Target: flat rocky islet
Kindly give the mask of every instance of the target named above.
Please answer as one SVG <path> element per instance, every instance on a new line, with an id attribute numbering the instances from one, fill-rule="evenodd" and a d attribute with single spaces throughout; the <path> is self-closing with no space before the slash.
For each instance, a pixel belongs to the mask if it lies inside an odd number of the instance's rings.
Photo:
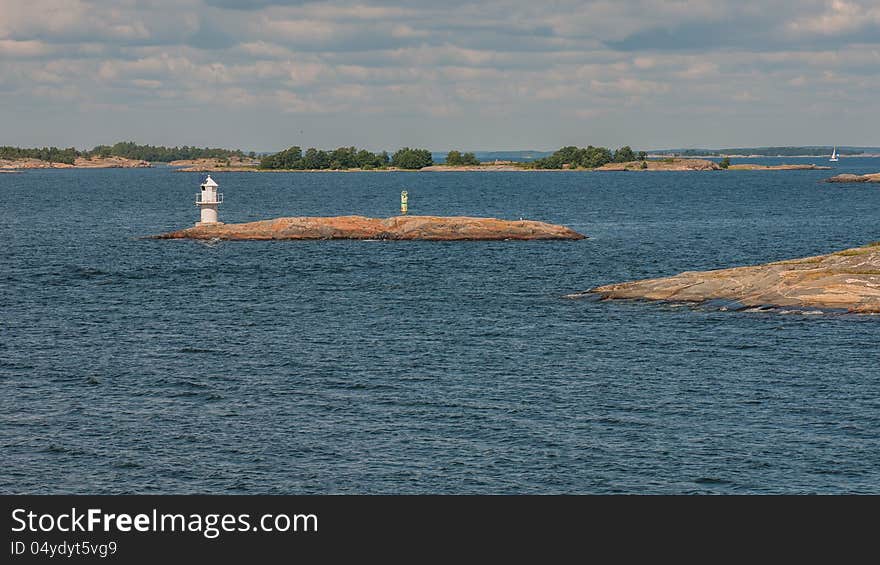
<path id="1" fill-rule="evenodd" d="M 569 297 L 579 297 L 592 294 L 605 299 L 633 299 L 685 303 L 720 303 L 726 309 L 765 308 L 796 308 L 800 310 L 824 310 L 860 313 L 880 313 L 880 241 L 865 246 L 813 257 L 775 262 L 762 265 L 740 267 L 717 270 L 686 272 L 669 277 L 642 280 L 602 286 Z"/>
<path id="2" fill-rule="evenodd" d="M 587 237 L 567 227 L 530 220 L 504 220 L 493 218 L 420 216 L 397 216 L 384 219 L 369 218 L 362 216 L 339 216 L 335 217 L 290 217 L 236 224 L 204 224 L 155 236 L 154 239 L 244 240 L 328 240 L 337 239 L 360 240 L 407 240 L 452 241 L 544 240 L 581 240 Z"/>
<path id="3" fill-rule="evenodd" d="M 842 174 L 826 179 L 826 182 L 833 183 L 880 183 L 880 173 L 873 173 L 871 174 L 860 175 L 850 174 Z"/>

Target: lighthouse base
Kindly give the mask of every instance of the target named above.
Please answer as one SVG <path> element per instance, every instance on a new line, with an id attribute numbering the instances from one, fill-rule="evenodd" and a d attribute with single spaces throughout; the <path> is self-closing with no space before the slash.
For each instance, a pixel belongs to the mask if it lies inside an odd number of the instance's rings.
<path id="1" fill-rule="evenodd" d="M 224 225 L 224 223 L 222 222 L 217 221 L 213 222 L 204 222 L 200 221 L 195 223 L 196 228 L 197 227 L 204 226 L 209 226 L 213 225 L 215 226 Z"/>

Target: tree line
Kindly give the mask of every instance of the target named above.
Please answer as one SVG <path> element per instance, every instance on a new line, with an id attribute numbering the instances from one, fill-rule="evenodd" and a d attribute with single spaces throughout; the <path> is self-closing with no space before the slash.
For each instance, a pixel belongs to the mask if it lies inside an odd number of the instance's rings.
<path id="1" fill-rule="evenodd" d="M 126 142 L 118 142 L 111 146 L 105 145 L 100 145 L 82 155 L 89 157 L 94 156 L 106 157 L 113 156 L 157 162 L 168 162 L 176 160 L 186 160 L 204 158 L 226 158 L 235 157 L 242 158 L 246 156 L 242 150 L 233 150 L 218 148 L 187 146 L 176 146 L 172 147 L 148 145 L 141 145 L 128 141 Z M 249 157 L 255 157 L 255 152 L 249 152 Z"/>
<path id="2" fill-rule="evenodd" d="M 630 146 L 624 146 L 614 151 L 604 147 L 595 147 L 591 145 L 585 148 L 579 148 L 575 146 L 566 146 L 556 151 L 551 155 L 526 163 L 526 167 L 540 169 L 585 168 L 595 168 L 613 162 L 619 162 L 644 161 L 648 155 L 643 150 L 637 153 L 632 150 Z"/>
<path id="3" fill-rule="evenodd" d="M 133 142 L 119 142 L 112 145 L 99 145 L 91 150 L 80 151 L 73 147 L 67 148 L 48 147 L 38 148 L 26 148 L 7 146 L 0 147 L 0 159 L 18 159 L 31 158 L 51 162 L 73 164 L 77 157 L 121 157 L 140 160 L 160 162 L 167 162 L 184 159 L 244 157 L 245 153 L 240 150 L 232 150 L 217 148 L 182 146 L 171 147 L 148 145 L 140 145 Z M 250 156 L 254 157 L 255 153 L 251 151 Z"/>
<path id="4" fill-rule="evenodd" d="M 386 152 L 375 153 L 354 147 L 342 147 L 329 151 L 309 148 L 304 152 L 300 146 L 293 146 L 283 151 L 263 157 L 260 162 L 260 169 L 323 170 L 336 170 L 357 168 L 367 170 L 382 169 L 390 167 L 413 170 L 432 165 L 433 161 L 430 150 L 405 147 L 390 155 Z"/>
<path id="5" fill-rule="evenodd" d="M 304 152 L 300 146 L 294 146 L 283 151 L 265 156 L 261 159 L 260 168 L 265 169 L 312 170 L 336 170 L 357 168 L 365 170 L 380 169 L 391 167 L 414 170 L 433 165 L 432 153 L 428 150 L 405 147 L 389 156 L 387 152 L 375 153 L 354 147 L 343 147 L 333 150 L 321 150 L 311 147 Z M 628 145 L 613 151 L 607 148 L 590 146 L 583 148 L 568 146 L 560 149 L 549 156 L 529 162 L 518 164 L 526 168 L 547 169 L 578 168 L 595 168 L 611 162 L 645 161 L 647 154 L 643 151 L 635 152 Z M 481 164 L 473 152 L 464 152 L 452 150 L 447 153 L 445 164 L 452 166 L 477 166 Z"/>
<path id="6" fill-rule="evenodd" d="M 46 147 L 40 148 L 24 148 L 9 146 L 2 146 L 0 149 L 0 159 L 8 159 L 12 160 L 21 159 L 37 159 L 50 162 L 73 164 L 76 157 L 80 156 L 80 152 L 73 147 L 69 148 Z"/>

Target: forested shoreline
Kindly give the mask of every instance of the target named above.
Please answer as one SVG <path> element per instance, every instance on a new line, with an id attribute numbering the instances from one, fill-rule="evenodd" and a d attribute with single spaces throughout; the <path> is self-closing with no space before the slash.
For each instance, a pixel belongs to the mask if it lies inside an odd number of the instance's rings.
<path id="1" fill-rule="evenodd" d="M 99 145 L 90 150 L 80 151 L 73 147 L 65 148 L 52 147 L 32 148 L 25 148 L 10 146 L 0 146 L 0 159 L 16 160 L 21 159 L 36 159 L 49 162 L 73 164 L 76 158 L 109 157 L 120 157 L 139 160 L 157 162 L 168 162 L 179 160 L 206 158 L 255 157 L 254 151 L 247 154 L 240 150 L 232 150 L 220 148 L 203 148 L 187 146 L 177 146 L 173 147 L 146 145 L 140 145 L 133 142 L 127 141 L 116 143 L 112 145 Z"/>

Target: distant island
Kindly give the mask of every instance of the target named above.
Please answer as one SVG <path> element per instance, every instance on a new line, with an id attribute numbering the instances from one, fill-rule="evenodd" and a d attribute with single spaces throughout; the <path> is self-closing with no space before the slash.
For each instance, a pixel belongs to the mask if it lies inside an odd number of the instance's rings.
<path id="1" fill-rule="evenodd" d="M 0 147 L 0 171 L 48 168 L 129 168 L 150 167 L 154 163 L 165 163 L 181 172 L 336 171 L 518 171 L 540 170 L 603 171 L 705 171 L 725 169 L 738 170 L 796 170 L 829 168 L 810 164 L 765 165 L 745 163 L 731 164 L 729 156 L 716 160 L 695 158 L 692 154 L 714 152 L 692 149 L 665 155 L 634 150 L 629 146 L 613 149 L 590 145 L 586 147 L 566 146 L 551 153 L 531 152 L 512 152 L 517 160 L 495 159 L 481 162 L 476 152 L 452 150 L 441 156 L 423 148 L 404 147 L 390 154 L 386 151 L 376 152 L 351 146 L 327 150 L 296 146 L 274 153 L 260 154 L 238 150 L 205 147 L 140 145 L 130 140 L 82 151 L 72 148 L 45 147 L 41 148 Z M 805 148 L 742 149 L 767 154 L 797 153 Z M 841 155 L 861 154 L 851 148 L 839 148 Z M 503 151 L 490 154 L 503 155 Z"/>
<path id="2" fill-rule="evenodd" d="M 352 146 L 326 150 L 296 146 L 274 153 L 259 155 L 252 151 L 248 153 L 238 150 L 181 146 L 174 147 L 143 145 L 128 141 L 107 145 L 99 145 L 90 150 L 82 151 L 72 148 L 45 147 L 41 148 L 0 147 L 0 169 L 131 167 L 147 167 L 154 162 L 167 163 L 184 171 L 307 171 L 438 170 L 454 168 L 466 170 L 593 169 L 612 162 L 623 162 L 646 158 L 646 152 L 635 152 L 627 145 L 614 151 L 603 147 L 565 147 L 545 156 L 526 161 L 502 161 L 497 159 L 488 163 L 482 163 L 473 152 L 452 150 L 447 153 L 440 169 L 435 169 L 434 155 L 428 149 L 404 147 L 391 154 L 385 151 L 374 152 Z"/>
<path id="3" fill-rule="evenodd" d="M 653 156 L 706 157 L 814 157 L 829 156 L 835 146 L 772 146 L 768 147 L 748 147 L 717 149 L 688 148 L 653 150 L 648 153 Z M 836 146 L 837 153 L 842 156 L 861 156 L 880 155 L 880 147 L 864 147 Z"/>

